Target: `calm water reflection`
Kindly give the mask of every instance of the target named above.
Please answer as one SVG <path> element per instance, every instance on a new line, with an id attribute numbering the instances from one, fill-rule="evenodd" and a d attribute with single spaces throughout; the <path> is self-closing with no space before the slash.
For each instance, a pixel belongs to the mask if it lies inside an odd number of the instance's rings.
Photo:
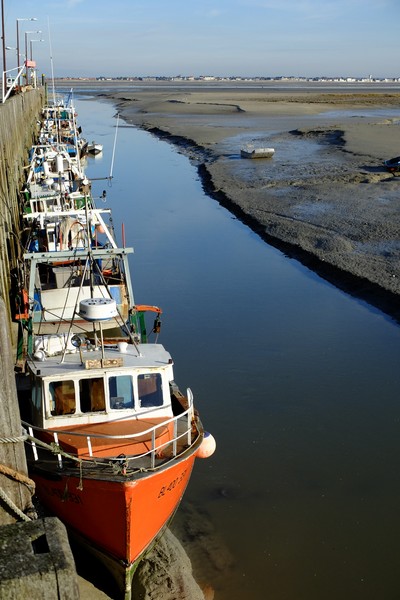
<path id="1" fill-rule="evenodd" d="M 117 232 L 124 221 L 127 244 L 135 247 L 132 263 L 137 303 L 160 304 L 165 312 L 161 340 L 174 356 L 177 382 L 193 389 L 204 423 L 217 439 L 218 449 L 212 460 L 198 462 L 182 506 L 194 505 L 215 530 L 211 553 L 230 552 L 234 566 L 202 560 L 202 577 L 214 586 L 217 600 L 269 599 L 274 600 L 317 600 L 399 598 L 398 576 L 400 525 L 398 520 L 400 456 L 399 362 L 400 328 L 382 313 L 350 297 L 262 241 L 203 192 L 195 169 L 169 145 L 133 128 L 120 127 L 112 188 L 96 181 L 99 196 L 105 186 Z M 114 133 L 113 106 L 83 99 L 77 102 L 80 123 L 86 137 L 105 144 L 102 158 L 88 160 L 88 176 L 99 177 L 109 174 Z"/>

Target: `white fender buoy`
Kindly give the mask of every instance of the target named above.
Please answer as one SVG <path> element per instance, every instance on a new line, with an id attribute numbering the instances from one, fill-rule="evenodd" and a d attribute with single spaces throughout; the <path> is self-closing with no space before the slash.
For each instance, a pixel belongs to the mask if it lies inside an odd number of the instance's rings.
<path id="1" fill-rule="evenodd" d="M 208 432 L 204 432 L 204 437 L 202 442 L 199 448 L 196 453 L 196 457 L 201 458 L 207 458 L 211 456 L 215 452 L 216 448 L 216 441 L 212 434 Z"/>
<path id="2" fill-rule="evenodd" d="M 43 163 L 43 171 L 45 175 L 46 178 L 49 178 L 50 176 L 50 168 L 47 160 L 44 160 Z"/>
<path id="3" fill-rule="evenodd" d="M 45 361 L 46 357 L 46 355 L 44 351 L 40 349 L 39 349 L 35 352 L 34 357 L 35 359 L 42 362 L 43 361 Z"/>
<path id="4" fill-rule="evenodd" d="M 58 154 L 57 153 L 56 160 L 56 165 L 57 173 L 64 173 L 64 160 L 62 155 Z"/>

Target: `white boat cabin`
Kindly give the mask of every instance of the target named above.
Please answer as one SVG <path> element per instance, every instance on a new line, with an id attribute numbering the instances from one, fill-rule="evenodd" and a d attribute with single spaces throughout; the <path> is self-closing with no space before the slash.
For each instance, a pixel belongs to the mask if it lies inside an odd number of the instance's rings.
<path id="1" fill-rule="evenodd" d="M 104 328 L 121 327 L 127 320 L 129 316 L 129 309 L 133 304 L 129 272 L 126 268 L 127 255 L 133 252 L 132 248 L 111 249 L 107 248 L 95 248 L 91 252 L 96 267 L 91 284 L 87 254 L 83 251 L 80 260 L 80 252 L 62 251 L 50 253 L 40 252 L 29 253 L 24 255 L 24 259 L 30 263 L 30 277 L 28 289 L 29 298 L 33 299 L 32 318 L 35 333 L 51 333 L 55 330 L 53 324 L 46 328 L 47 324 L 57 323 L 57 332 L 70 330 L 70 320 L 78 318 L 75 313 L 79 300 L 90 297 L 93 293 L 95 297 L 113 298 L 117 305 L 118 316 L 104 323 Z M 80 321 L 79 327 L 83 330 L 91 329 L 92 325 Z"/>
<path id="2" fill-rule="evenodd" d="M 32 394 L 31 398 L 32 424 L 43 429 L 60 429 L 87 424 L 104 423 L 127 419 L 148 420 L 173 417 L 171 401 L 170 384 L 173 380 L 173 371 L 171 355 L 159 344 L 121 344 L 120 348 L 107 349 L 103 355 L 99 350 L 79 352 L 77 349 L 65 355 L 63 361 L 61 356 L 49 357 L 42 356 L 42 360 L 28 360 L 27 364 L 31 376 Z"/>

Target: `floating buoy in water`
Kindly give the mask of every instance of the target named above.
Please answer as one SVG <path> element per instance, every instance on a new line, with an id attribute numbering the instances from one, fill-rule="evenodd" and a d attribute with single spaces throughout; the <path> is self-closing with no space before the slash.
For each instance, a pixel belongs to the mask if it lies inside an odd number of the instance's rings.
<path id="1" fill-rule="evenodd" d="M 207 458 L 211 456 L 215 452 L 216 446 L 216 441 L 212 434 L 205 432 L 204 434 L 204 438 L 199 448 L 196 453 L 197 458 Z"/>

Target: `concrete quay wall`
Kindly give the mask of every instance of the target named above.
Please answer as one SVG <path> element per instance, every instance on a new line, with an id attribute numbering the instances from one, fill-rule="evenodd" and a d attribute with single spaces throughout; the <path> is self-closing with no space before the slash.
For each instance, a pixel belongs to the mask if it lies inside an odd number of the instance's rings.
<path id="1" fill-rule="evenodd" d="M 15 95 L 0 105 L 0 598 L 5 600 L 38 599 L 78 600 L 80 596 L 75 566 L 64 525 L 56 518 L 37 519 L 32 502 L 34 483 L 28 476 L 14 376 L 15 350 L 17 329 L 12 322 L 14 308 L 12 299 L 13 275 L 22 260 L 23 250 L 20 239 L 22 225 L 20 191 L 27 174 L 28 153 L 39 132 L 39 119 L 44 100 L 44 88 Z"/>
<path id="2" fill-rule="evenodd" d="M 4 301 L 11 322 L 11 316 L 14 309 L 10 300 L 13 273 L 21 260 L 23 251 L 20 240 L 21 222 L 21 212 L 19 192 L 26 177 L 26 168 L 28 164 L 28 153 L 37 136 L 39 129 L 39 115 L 44 102 L 44 88 L 38 88 L 10 97 L 4 104 L 0 104 L 0 296 Z M 15 346 L 15 332 L 12 341 Z"/>

